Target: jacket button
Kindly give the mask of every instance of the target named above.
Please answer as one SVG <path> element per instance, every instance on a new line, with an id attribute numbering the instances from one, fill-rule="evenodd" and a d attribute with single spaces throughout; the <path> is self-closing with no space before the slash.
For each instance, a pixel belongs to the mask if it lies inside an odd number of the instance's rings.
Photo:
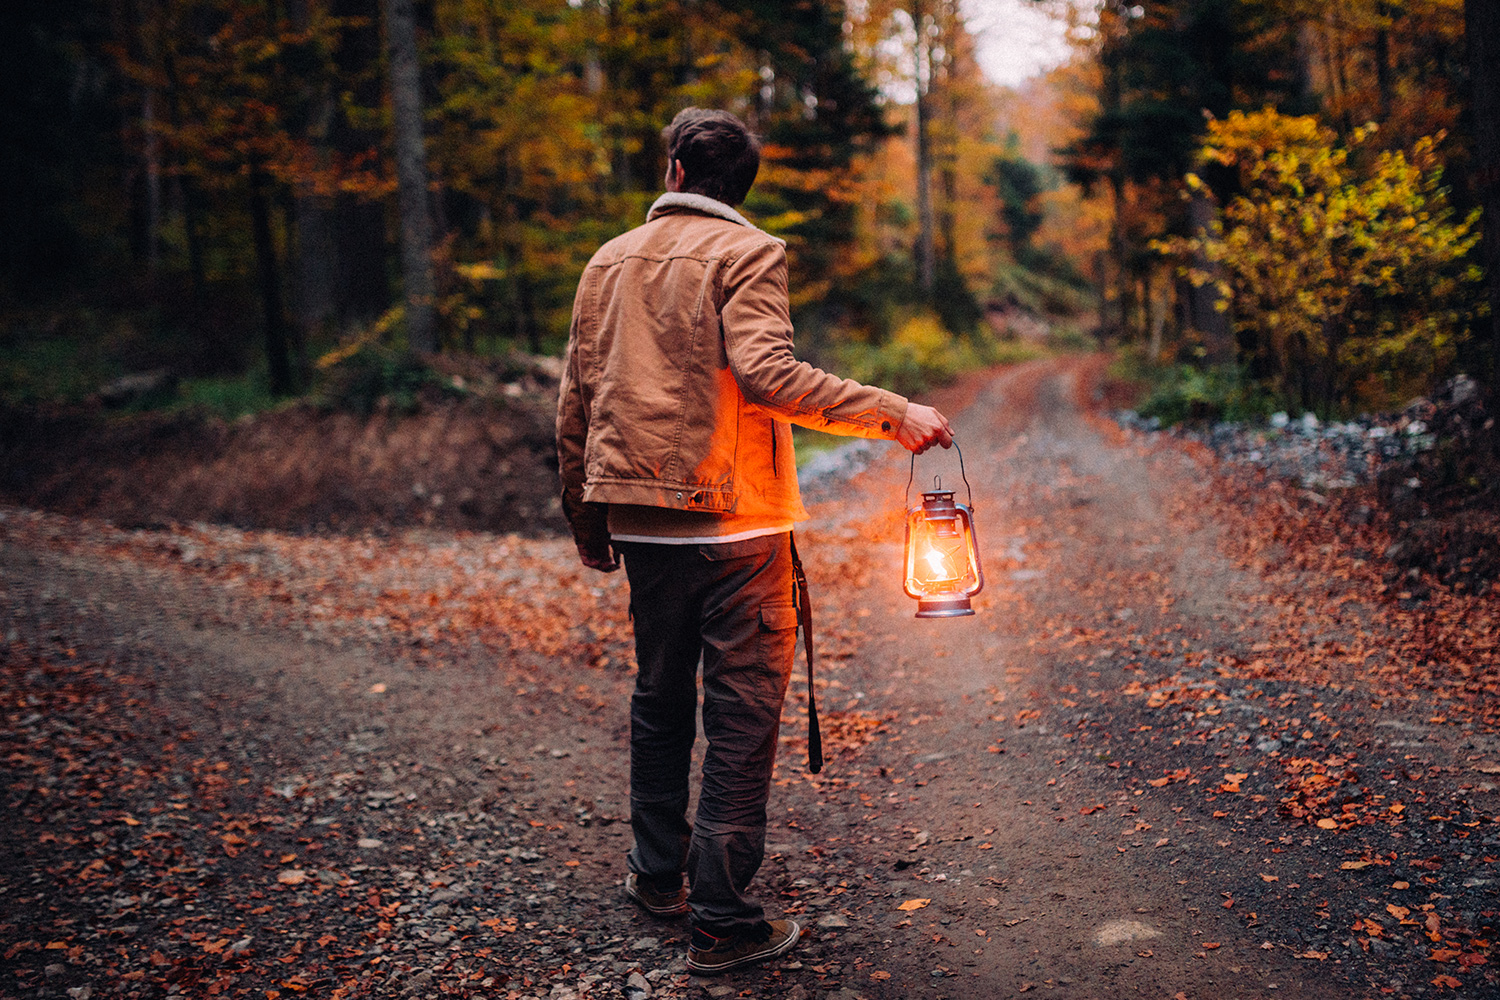
<path id="1" fill-rule="evenodd" d="M 891 425 L 889 421 L 882 421 L 881 428 L 883 432 L 889 432 L 891 429 Z"/>
<path id="2" fill-rule="evenodd" d="M 676 498 L 680 500 L 683 498 L 683 494 L 679 491 L 676 495 Z"/>

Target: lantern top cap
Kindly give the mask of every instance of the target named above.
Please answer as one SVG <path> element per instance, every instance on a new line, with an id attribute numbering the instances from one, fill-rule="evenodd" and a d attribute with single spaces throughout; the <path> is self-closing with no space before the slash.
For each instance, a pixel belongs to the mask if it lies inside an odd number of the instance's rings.
<path id="1" fill-rule="evenodd" d="M 941 475 L 934 475 L 934 489 L 920 492 L 925 505 L 929 502 L 951 501 L 956 491 L 943 489 Z M 972 488 L 969 483 L 964 468 L 962 452 L 955 439 L 952 446 L 957 453 L 960 473 L 968 493 L 968 510 L 973 508 Z M 916 452 L 911 456 L 911 465 L 905 493 L 905 497 L 909 498 L 911 488 L 915 475 Z"/>

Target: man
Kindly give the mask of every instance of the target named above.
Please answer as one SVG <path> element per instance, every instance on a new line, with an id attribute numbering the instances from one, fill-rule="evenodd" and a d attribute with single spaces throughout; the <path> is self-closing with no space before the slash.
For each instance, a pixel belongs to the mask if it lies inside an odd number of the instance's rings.
<path id="1" fill-rule="evenodd" d="M 763 858 L 767 803 L 782 703 L 792 668 L 798 619 L 793 594 L 792 523 L 808 517 L 799 498 L 790 422 L 845 435 L 893 439 L 915 452 L 952 441 L 948 421 L 935 409 L 818 370 L 793 358 L 784 242 L 755 228 L 737 212 L 759 169 L 759 141 L 738 118 L 725 112 L 687 109 L 663 133 L 669 156 L 665 188 L 643 225 L 603 245 L 587 266 L 577 291 L 557 417 L 562 499 L 584 565 L 607 572 L 626 565 L 639 671 L 631 708 L 631 819 L 635 843 L 627 858 L 626 895 L 655 916 L 693 915 L 688 970 L 699 975 L 724 972 L 787 953 L 802 930 L 794 920 L 766 921 L 763 908 L 745 893 Z M 691 826 L 686 818 L 700 657 L 704 687 L 703 726 L 707 739 L 698 810 Z"/>

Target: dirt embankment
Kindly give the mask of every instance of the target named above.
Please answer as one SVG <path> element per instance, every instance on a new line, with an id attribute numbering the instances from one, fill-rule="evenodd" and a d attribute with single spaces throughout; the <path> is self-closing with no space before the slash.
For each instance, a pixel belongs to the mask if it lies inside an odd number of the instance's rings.
<path id="1" fill-rule="evenodd" d="M 304 402 L 231 422 L 194 412 L 117 415 L 98 409 L 0 412 L 0 501 L 135 527 L 200 522 L 301 532 L 363 530 L 420 526 L 532 534 L 565 530 L 557 501 L 553 419 L 556 382 L 538 371 L 515 381 L 485 385 L 475 374 L 442 373 L 445 391 L 421 392 L 411 413 L 380 400 L 368 416 Z"/>

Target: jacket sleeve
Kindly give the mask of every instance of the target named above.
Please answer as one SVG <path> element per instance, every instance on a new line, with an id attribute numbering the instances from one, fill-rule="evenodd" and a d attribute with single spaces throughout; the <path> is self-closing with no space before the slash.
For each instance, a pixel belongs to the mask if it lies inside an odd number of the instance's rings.
<path id="1" fill-rule="evenodd" d="M 586 477 L 584 463 L 592 393 L 588 391 L 580 371 L 579 327 L 581 314 L 585 312 L 576 300 L 565 358 L 565 364 L 560 386 L 556 425 L 556 441 L 558 453 L 562 508 L 578 547 L 598 550 L 609 543 L 610 538 L 607 526 L 607 505 L 583 501 L 583 491 Z M 585 295 L 582 282 L 578 292 L 579 301 Z"/>
<path id="2" fill-rule="evenodd" d="M 787 265 L 784 247 L 768 240 L 726 263 L 721 274 L 722 305 L 720 313 L 726 353 L 734 377 L 746 399 L 793 423 L 845 436 L 893 439 L 905 417 L 908 401 L 902 396 L 830 374 L 794 357 L 787 285 Z"/>

